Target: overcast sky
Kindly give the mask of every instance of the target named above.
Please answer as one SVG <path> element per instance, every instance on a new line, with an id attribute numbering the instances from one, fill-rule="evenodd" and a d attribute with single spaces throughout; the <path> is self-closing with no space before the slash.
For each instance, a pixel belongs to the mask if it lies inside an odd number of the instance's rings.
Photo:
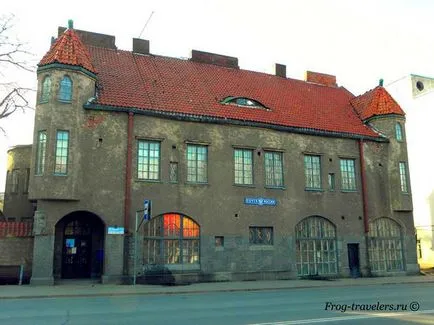
<path id="1" fill-rule="evenodd" d="M 113 5 L 106 1 L 29 1 L 18 0 L 2 3 L 1 13 L 15 15 L 14 34 L 35 54 L 33 58 L 35 65 L 49 48 L 51 36 L 56 36 L 58 26 L 67 26 L 68 19 L 74 19 L 74 28 L 114 35 L 118 48 L 131 51 L 132 37 L 138 37 L 150 15 L 154 12 L 141 38 L 150 39 L 151 53 L 176 57 L 189 57 L 193 48 L 238 57 L 241 69 L 273 73 L 274 63 L 286 64 L 288 77 L 302 79 L 306 70 L 322 72 L 336 75 L 338 83 L 357 95 L 375 87 L 380 78 L 384 78 L 386 84 L 411 73 L 434 77 L 434 0 L 368 0 L 360 1 L 338 0 L 272 0 L 264 1 L 246 0 L 158 0 L 136 1 L 124 0 Z M 32 143 L 34 113 L 30 111 L 24 114 L 20 113 L 0 122 L 7 132 L 6 136 L 0 135 L 0 192 L 4 190 L 6 171 L 6 149 L 12 145 Z M 36 89 L 36 73 L 14 73 L 3 69 L 0 74 L 0 82 L 13 81 Z M 35 106 L 35 94 L 30 94 L 30 102 Z"/>

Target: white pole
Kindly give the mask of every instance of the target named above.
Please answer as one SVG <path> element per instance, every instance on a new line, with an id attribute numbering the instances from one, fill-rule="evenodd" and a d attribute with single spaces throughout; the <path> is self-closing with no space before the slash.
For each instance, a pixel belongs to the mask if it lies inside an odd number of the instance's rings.
<path id="1" fill-rule="evenodd" d="M 136 212 L 135 218 L 135 222 L 134 241 L 134 260 L 133 273 L 134 271 L 133 280 L 133 285 L 136 285 L 136 273 L 137 255 L 137 237 L 138 219 L 138 212 Z"/>

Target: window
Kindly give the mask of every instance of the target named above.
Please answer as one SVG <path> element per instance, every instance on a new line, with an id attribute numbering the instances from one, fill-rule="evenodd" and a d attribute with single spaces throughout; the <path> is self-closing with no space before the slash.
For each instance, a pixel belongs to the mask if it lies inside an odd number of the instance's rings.
<path id="1" fill-rule="evenodd" d="M 198 224 L 189 217 L 176 213 L 169 213 L 153 218 L 144 225 L 145 236 L 144 245 L 144 264 L 171 265 L 169 264 L 198 265 L 199 263 L 200 229 Z"/>
<path id="2" fill-rule="evenodd" d="M 178 181 L 178 163 L 176 162 L 170 162 L 169 171 L 169 179 L 171 183 L 177 183 Z"/>
<path id="3" fill-rule="evenodd" d="M 305 183 L 306 189 L 321 189 L 321 173 L 320 156 L 310 155 L 305 155 L 304 157 L 305 173 Z"/>
<path id="4" fill-rule="evenodd" d="M 137 167 L 138 174 L 137 175 L 138 179 L 145 180 L 160 180 L 160 142 L 156 141 L 139 140 L 138 142 Z"/>
<path id="5" fill-rule="evenodd" d="M 328 176 L 328 186 L 330 191 L 334 191 L 335 189 L 335 174 L 333 173 L 329 173 Z"/>
<path id="6" fill-rule="evenodd" d="M 400 181 L 401 187 L 401 191 L 405 193 L 408 193 L 407 173 L 406 163 L 404 162 L 400 162 L 399 165 Z"/>
<path id="7" fill-rule="evenodd" d="M 44 172 L 45 166 L 46 146 L 47 139 L 47 135 L 46 131 L 39 131 L 38 133 L 37 146 L 36 161 L 35 172 L 36 175 L 42 175 Z"/>
<path id="8" fill-rule="evenodd" d="M 342 190 L 347 191 L 355 191 L 356 189 L 355 174 L 355 160 L 353 159 L 341 159 L 340 162 L 341 177 L 342 183 Z"/>
<path id="9" fill-rule="evenodd" d="M 283 187 L 283 154 L 280 152 L 265 152 L 265 182 L 266 186 L 277 187 Z"/>
<path id="10" fill-rule="evenodd" d="M 337 274 L 337 256 L 336 233 L 335 226 L 328 220 L 319 216 L 312 216 L 301 221 L 296 227 L 296 249 L 297 271 L 298 275 L 303 276 L 329 274 Z"/>
<path id="11" fill-rule="evenodd" d="M 256 100 L 244 97 L 234 97 L 231 96 L 227 97 L 220 102 L 223 104 L 230 104 L 234 105 L 250 107 L 257 108 L 262 108 L 267 109 L 263 104 Z"/>
<path id="12" fill-rule="evenodd" d="M 224 237 L 222 236 L 215 236 L 215 247 L 224 247 Z"/>
<path id="13" fill-rule="evenodd" d="M 58 175 L 66 175 L 67 173 L 68 156 L 69 138 L 69 132 L 67 131 L 57 131 L 56 140 L 55 162 L 55 166 L 54 173 Z"/>
<path id="14" fill-rule="evenodd" d="M 202 145 L 198 145 L 188 144 L 187 147 L 187 181 L 193 183 L 205 183 L 208 181 L 207 176 L 207 154 L 208 150 L 207 146 Z"/>
<path id="15" fill-rule="evenodd" d="M 402 249 L 401 228 L 394 220 L 383 217 L 370 222 L 370 229 L 368 241 L 369 256 L 371 264 L 372 271 L 400 271 L 404 269 Z"/>
<path id="16" fill-rule="evenodd" d="M 403 139 L 402 127 L 400 123 L 396 123 L 395 128 L 395 133 L 397 142 L 398 141 L 402 141 Z"/>
<path id="17" fill-rule="evenodd" d="M 58 100 L 64 102 L 71 102 L 72 98 L 72 81 L 69 76 L 64 76 L 60 82 L 60 86 L 58 96 Z"/>
<path id="18" fill-rule="evenodd" d="M 14 169 L 13 171 L 12 169 L 11 180 L 11 192 L 14 193 L 18 193 L 19 180 L 18 179 L 18 169 Z"/>
<path id="19" fill-rule="evenodd" d="M 42 103 L 48 102 L 49 98 L 50 98 L 51 88 L 51 80 L 49 76 L 46 76 L 43 81 L 42 85 L 40 101 Z"/>
<path id="20" fill-rule="evenodd" d="M 235 181 L 234 179 L 235 184 L 244 185 L 253 185 L 253 151 L 249 149 L 234 149 L 234 159 Z"/>
<path id="21" fill-rule="evenodd" d="M 252 245 L 273 245 L 273 228 L 271 227 L 259 227 L 253 226 L 255 227 L 249 227 L 249 243 Z"/>
<path id="22" fill-rule="evenodd" d="M 24 194 L 28 193 L 29 183 L 30 169 L 28 168 L 25 169 L 25 174 L 23 175 L 24 177 L 23 188 L 23 192 Z"/>

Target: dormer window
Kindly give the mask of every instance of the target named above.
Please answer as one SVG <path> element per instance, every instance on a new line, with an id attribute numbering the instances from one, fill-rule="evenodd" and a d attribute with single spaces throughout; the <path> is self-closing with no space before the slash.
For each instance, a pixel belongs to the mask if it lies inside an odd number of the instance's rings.
<path id="1" fill-rule="evenodd" d="M 263 104 L 256 100 L 244 97 L 234 97 L 231 96 L 227 97 L 220 102 L 223 104 L 230 104 L 239 106 L 256 108 L 269 109 L 263 105 Z"/>
<path id="2" fill-rule="evenodd" d="M 66 76 L 64 76 L 61 81 L 58 95 L 58 100 L 64 102 L 71 102 L 72 98 L 72 81 L 70 77 Z"/>
<path id="3" fill-rule="evenodd" d="M 49 98 L 50 98 L 51 86 L 51 80 L 49 76 L 46 76 L 43 81 L 42 86 L 40 101 L 42 103 L 48 102 Z"/>

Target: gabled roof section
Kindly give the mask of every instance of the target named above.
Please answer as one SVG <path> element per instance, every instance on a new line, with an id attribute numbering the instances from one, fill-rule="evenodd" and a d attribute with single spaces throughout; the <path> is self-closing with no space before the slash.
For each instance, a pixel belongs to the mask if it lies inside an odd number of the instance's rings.
<path id="1" fill-rule="evenodd" d="M 352 107 L 349 101 L 355 96 L 343 87 L 326 87 L 312 83 L 263 73 L 174 58 L 152 55 L 140 55 L 126 51 L 88 46 L 94 67 L 98 70 L 98 96 L 92 107 L 99 108 L 142 111 L 164 116 L 201 118 L 209 120 L 216 119 L 223 121 L 239 121 L 244 124 L 267 125 L 300 130 L 310 130 L 359 137 L 382 138 L 379 134 L 363 123 Z M 250 109 L 222 103 L 222 99 L 232 96 L 254 99 L 269 109 Z"/>
<path id="2" fill-rule="evenodd" d="M 39 67 L 45 66 L 50 64 L 57 63 L 81 67 L 95 74 L 97 71 L 92 63 L 90 55 L 88 50 L 82 42 L 76 32 L 72 28 L 65 31 L 56 41 L 38 64 Z"/>
<path id="3" fill-rule="evenodd" d="M 377 86 L 377 87 L 361 95 L 351 99 L 351 104 L 354 109 L 363 121 L 375 116 L 389 115 L 390 114 L 405 115 L 404 111 L 401 108 L 398 104 L 386 90 L 386 89 L 381 86 Z"/>

